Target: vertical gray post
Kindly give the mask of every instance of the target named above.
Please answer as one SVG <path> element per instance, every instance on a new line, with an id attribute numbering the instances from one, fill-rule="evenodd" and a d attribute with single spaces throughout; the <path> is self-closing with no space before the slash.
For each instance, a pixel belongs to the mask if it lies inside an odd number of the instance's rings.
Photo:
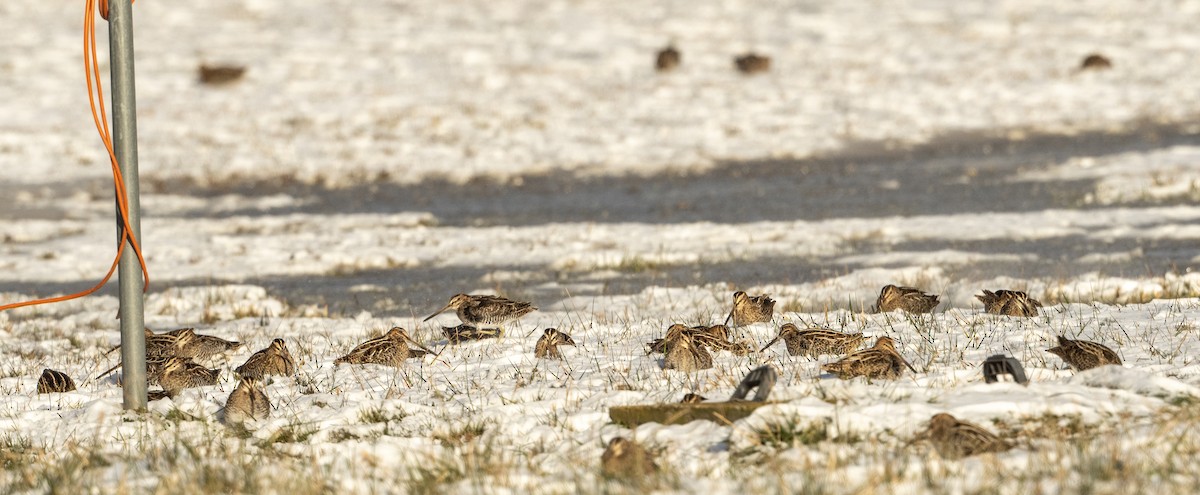
<path id="1" fill-rule="evenodd" d="M 112 110 L 114 151 L 120 165 L 128 197 L 128 221 L 136 238 L 140 240 L 140 219 L 134 74 L 133 33 L 131 0 L 109 0 L 109 29 L 111 66 Z M 119 263 L 121 350 L 123 365 L 123 403 L 125 409 L 144 410 L 147 405 L 142 272 L 136 255 L 131 245 L 126 245 Z M 118 242 L 122 240 L 123 225 L 118 218 Z"/>

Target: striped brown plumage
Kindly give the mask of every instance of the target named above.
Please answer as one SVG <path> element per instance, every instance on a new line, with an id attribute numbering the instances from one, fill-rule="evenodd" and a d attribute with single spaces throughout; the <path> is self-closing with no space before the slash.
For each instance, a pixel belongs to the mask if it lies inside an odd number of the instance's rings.
<path id="1" fill-rule="evenodd" d="M 881 313 L 889 312 L 899 309 L 909 313 L 931 313 L 939 302 L 938 296 L 925 293 L 918 288 L 899 286 L 889 284 L 882 288 L 876 303 L 876 310 Z"/>
<path id="2" fill-rule="evenodd" d="M 842 379 L 847 379 L 859 376 L 870 378 L 895 379 L 901 376 L 905 367 L 915 372 L 911 365 L 895 350 L 894 341 L 889 337 L 878 337 L 875 345 L 871 348 L 857 351 L 836 362 L 825 364 L 822 369 L 835 375 Z"/>
<path id="3" fill-rule="evenodd" d="M 753 351 L 753 347 L 743 342 L 733 342 L 729 340 L 729 328 L 721 324 L 710 326 L 701 325 L 689 327 L 682 324 L 672 324 L 668 329 L 665 337 L 656 339 L 646 344 L 650 353 L 665 353 L 667 349 L 667 343 L 682 334 L 686 333 L 694 340 L 696 344 L 705 347 L 714 351 L 723 350 L 740 355 L 744 355 Z"/>
<path id="4" fill-rule="evenodd" d="M 974 296 L 983 303 L 986 312 L 991 314 L 1026 317 L 1034 317 L 1038 315 L 1038 308 L 1043 307 L 1042 303 L 1036 299 L 1029 297 L 1026 292 L 1001 289 L 994 292 L 987 290 L 983 290 L 983 294 Z"/>
<path id="5" fill-rule="evenodd" d="M 1050 348 L 1047 352 L 1057 355 L 1071 367 L 1078 371 L 1081 371 L 1105 365 L 1122 365 L 1122 360 L 1114 351 L 1105 345 L 1089 341 L 1068 339 L 1064 336 L 1057 336 L 1058 346 Z"/>
<path id="6" fill-rule="evenodd" d="M 266 419 L 269 415 L 271 410 L 271 404 L 259 380 L 253 377 L 244 377 L 239 382 L 237 386 L 228 397 L 224 410 L 223 417 L 224 422 L 228 424 L 235 423 L 240 423 L 250 420 Z"/>
<path id="7" fill-rule="evenodd" d="M 918 434 L 914 441 L 928 441 L 942 458 L 957 459 L 983 453 L 1007 451 L 1012 446 L 996 435 L 976 424 L 959 420 L 950 414 L 940 413 L 933 416 L 930 420 L 926 430 Z"/>
<path id="8" fill-rule="evenodd" d="M 623 437 L 615 437 L 609 441 L 601 459 L 602 473 L 607 477 L 631 481 L 635 481 L 658 472 L 658 467 L 652 454 L 639 444 Z"/>
<path id="9" fill-rule="evenodd" d="M 219 369 L 210 369 L 195 363 L 190 360 L 178 357 L 173 357 L 168 359 L 162 370 L 159 383 L 164 390 L 176 392 L 183 389 L 213 385 L 217 383 L 219 375 Z"/>
<path id="10" fill-rule="evenodd" d="M 541 359 L 562 359 L 562 355 L 558 349 L 558 345 L 566 345 L 575 346 L 574 340 L 568 335 L 553 328 L 547 328 L 539 339 L 535 345 L 535 357 Z"/>
<path id="11" fill-rule="evenodd" d="M 405 360 L 419 357 L 433 352 L 418 343 L 409 336 L 406 330 L 400 327 L 393 327 L 388 333 L 382 336 L 370 339 L 357 346 L 345 355 L 335 360 L 334 364 L 379 364 L 391 366 L 401 366 Z M 417 345 L 420 349 L 411 349 L 406 345 L 410 342 Z"/>
<path id="12" fill-rule="evenodd" d="M 732 319 L 734 326 L 738 327 L 761 322 L 770 322 L 773 316 L 775 301 L 765 294 L 757 296 L 749 296 L 743 291 L 736 291 L 733 296 L 733 307 L 723 324 L 728 325 Z"/>
<path id="13" fill-rule="evenodd" d="M 240 348 L 242 344 L 236 341 L 231 341 L 210 335 L 196 334 L 193 328 L 183 328 L 168 332 L 164 335 L 172 335 L 179 339 L 186 334 L 191 335 L 183 339 L 183 343 L 177 345 L 176 355 L 180 357 L 189 358 L 195 361 L 204 361 L 212 357 Z"/>
<path id="14" fill-rule="evenodd" d="M 447 339 L 450 344 L 459 344 L 464 342 L 494 338 L 498 338 L 502 333 L 499 329 L 481 329 L 464 323 L 454 327 L 441 327 L 443 334 Z"/>
<path id="15" fill-rule="evenodd" d="M 666 349 L 663 364 L 663 369 L 672 369 L 689 373 L 696 371 L 713 368 L 713 358 L 704 346 L 697 343 L 691 333 L 683 332 L 665 342 Z"/>
<path id="16" fill-rule="evenodd" d="M 849 334 L 843 333 L 828 329 L 816 327 L 807 328 L 802 330 L 792 323 L 782 325 L 777 336 L 763 347 L 760 352 L 767 349 L 781 338 L 785 343 L 789 355 L 798 356 L 816 357 L 824 354 L 844 355 L 852 352 L 861 346 L 865 339 L 863 333 Z"/>
<path id="17" fill-rule="evenodd" d="M 448 304 L 426 318 L 426 321 L 449 309 L 455 309 L 458 317 L 463 323 L 477 328 L 492 327 L 501 327 L 508 322 L 516 320 L 537 309 L 531 303 L 515 301 L 498 296 L 457 294 L 450 299 Z"/>
<path id="18" fill-rule="evenodd" d="M 161 373 L 162 367 L 170 357 L 180 357 L 183 349 L 193 344 L 197 337 L 192 328 L 184 328 L 161 334 L 156 334 L 148 328 L 144 328 L 144 338 L 145 356 L 148 384 L 156 384 Z M 123 361 L 118 360 L 117 364 L 97 376 L 105 377 L 123 365 Z M 122 347 L 119 345 L 106 352 L 110 353 Z"/>
<path id="19" fill-rule="evenodd" d="M 37 394 L 56 393 L 61 393 L 76 390 L 76 386 L 72 378 L 68 375 L 62 372 L 53 369 L 45 368 L 42 373 L 37 384 Z"/>
<path id="20" fill-rule="evenodd" d="M 258 351 L 248 358 L 246 362 L 234 370 L 242 378 L 251 378 L 262 379 L 269 375 L 282 376 L 291 376 L 297 373 L 297 366 L 284 340 L 280 338 L 275 338 L 268 347 Z"/>

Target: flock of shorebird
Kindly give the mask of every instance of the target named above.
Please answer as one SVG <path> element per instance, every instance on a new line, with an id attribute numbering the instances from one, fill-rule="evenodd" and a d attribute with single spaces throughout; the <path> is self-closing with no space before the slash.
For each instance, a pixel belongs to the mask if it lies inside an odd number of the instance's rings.
<path id="1" fill-rule="evenodd" d="M 780 327 L 777 336 L 756 352 L 762 352 L 782 339 L 789 355 L 811 357 L 826 355 L 842 356 L 839 360 L 825 364 L 820 369 L 841 378 L 897 379 L 907 370 L 916 371 L 898 351 L 892 338 L 880 335 L 871 347 L 860 349 L 867 339 L 862 333 L 845 333 L 822 327 L 801 328 L 788 322 Z M 713 367 L 712 352 L 725 351 L 743 356 L 756 350 L 752 340 L 731 341 L 729 328 L 773 321 L 775 301 L 766 295 L 751 296 L 742 291 L 734 293 L 732 309 L 723 323 L 711 326 L 670 325 L 664 337 L 647 343 L 648 353 L 663 353 L 661 368 L 689 373 Z M 151 400 L 173 396 L 183 389 L 217 384 L 220 371 L 197 363 L 238 348 L 243 344 L 196 333 L 190 327 L 159 334 L 145 329 L 147 382 L 162 387 L 149 393 Z M 228 424 L 266 418 L 272 406 L 262 384 L 268 376 L 294 376 L 298 368 L 283 339 L 277 338 L 233 370 L 240 380 L 218 415 Z M 422 321 L 427 321 L 452 308 L 463 324 L 455 327 L 441 327 L 450 344 L 500 336 L 503 326 L 538 309 L 531 304 L 496 296 L 457 294 L 443 307 Z M 958 457 L 1008 448 L 1008 444 L 983 428 L 943 413 L 934 416 L 917 439 L 928 441 L 945 457 Z M 382 336 L 369 339 L 333 361 L 335 365 L 376 364 L 398 367 L 408 360 L 436 353 L 413 339 L 404 328 L 395 327 Z M 611 439 L 601 462 L 604 473 L 614 476 L 655 471 L 653 458 L 633 441 L 619 437 Z M 1078 370 L 1122 362 L 1116 353 L 1102 344 L 1058 336 L 1058 345 L 1047 350 Z M 938 297 L 912 287 L 888 285 L 881 289 L 874 308 L 879 312 L 930 313 L 939 304 Z M 988 314 L 1035 317 L 1043 304 L 1019 290 L 984 291 L 978 297 Z M 570 335 L 548 327 L 535 345 L 534 354 L 538 359 L 562 359 L 558 345 L 576 345 Z M 76 389 L 71 377 L 62 372 L 45 369 L 37 385 L 38 393 L 63 392 Z M 705 398 L 689 393 L 682 402 L 700 402 Z M 106 376 L 121 364 L 99 375 Z"/>
<path id="2" fill-rule="evenodd" d="M 767 72 L 771 67 L 771 57 L 749 52 L 734 58 L 734 67 L 739 71 L 745 74 L 755 74 Z M 655 68 L 660 72 L 666 72 L 674 70 L 682 65 L 682 53 L 671 43 L 657 52 L 655 59 Z"/>
<path id="3" fill-rule="evenodd" d="M 896 349 L 892 338 L 879 336 L 872 347 L 860 349 L 866 338 L 862 333 L 845 333 L 821 327 L 802 328 L 786 322 L 780 328 L 777 336 L 759 350 L 763 351 L 782 339 L 789 355 L 812 357 L 827 355 L 844 356 L 839 360 L 823 365 L 822 370 L 843 379 L 862 376 L 872 379 L 894 379 L 902 376 L 905 368 L 917 372 Z M 750 342 L 730 342 L 728 324 L 732 321 L 735 326 L 772 321 L 775 301 L 764 295 L 753 297 L 740 290 L 733 295 L 733 308 L 724 324 L 709 326 L 672 325 L 664 338 L 648 343 L 651 352 L 664 352 L 663 368 L 690 372 L 713 367 L 710 349 L 743 354 L 753 351 Z M 925 430 L 918 433 L 911 442 L 927 442 L 944 458 L 955 459 L 982 453 L 1009 450 L 1013 445 L 979 425 L 959 420 L 948 413 L 938 413 L 930 419 Z M 615 437 L 610 440 L 602 457 L 601 467 L 606 476 L 628 479 L 649 475 L 658 471 L 653 455 L 635 441 L 622 437 Z M 1057 336 L 1058 345 L 1047 350 L 1078 371 L 1109 364 L 1123 364 L 1115 352 L 1103 344 Z M 879 312 L 903 311 L 916 314 L 932 312 L 939 302 L 938 297 L 916 288 L 889 285 L 882 287 L 874 309 Z M 1036 317 L 1043 304 L 1024 292 L 1011 290 L 985 290 L 978 297 L 987 313 L 1023 317 Z M 704 401 L 703 397 L 690 393 L 680 402 L 691 403 Z"/>
<path id="4" fill-rule="evenodd" d="M 738 71 L 748 75 L 763 73 L 771 70 L 771 57 L 752 52 L 748 52 L 733 58 L 733 65 Z M 683 61 L 682 52 L 672 43 L 657 52 L 655 58 L 655 67 L 657 71 L 662 72 L 672 71 L 680 67 Z M 1111 69 L 1114 65 L 1110 59 L 1100 54 L 1094 53 L 1086 56 L 1076 70 L 1081 71 L 1091 71 Z"/>

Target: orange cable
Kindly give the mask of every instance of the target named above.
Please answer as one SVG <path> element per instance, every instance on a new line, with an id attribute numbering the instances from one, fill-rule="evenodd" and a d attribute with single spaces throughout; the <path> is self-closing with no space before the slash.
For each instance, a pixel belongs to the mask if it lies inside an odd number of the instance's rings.
<path id="1" fill-rule="evenodd" d="M 99 134 L 109 156 L 113 174 L 114 189 L 121 221 L 121 237 L 116 255 L 110 268 L 101 281 L 91 288 L 77 293 L 22 302 L 0 305 L 0 311 L 27 306 L 59 302 L 87 296 L 102 288 L 111 278 L 118 266 L 127 241 L 137 256 L 144 278 L 143 291 L 148 289 L 150 281 L 147 267 L 138 241 L 129 222 L 128 197 L 123 177 L 114 150 L 107 122 L 107 116 L 103 100 L 103 92 L 96 54 L 95 39 L 95 20 L 93 8 L 104 18 L 108 19 L 108 0 L 100 0 L 97 6 L 94 0 L 86 0 L 84 23 L 84 69 L 93 119 Z M 97 113 L 97 102 L 100 109 Z M 93 89 L 93 77 L 95 84 Z"/>
<path id="2" fill-rule="evenodd" d="M 85 74 L 88 78 L 89 102 L 97 129 L 109 155 L 114 179 L 114 187 L 122 222 L 122 247 L 125 240 L 129 241 L 139 261 L 144 277 L 144 291 L 149 285 L 149 276 L 138 240 L 130 234 L 133 230 L 128 221 L 128 196 L 119 163 L 115 155 L 108 126 L 108 121 L 103 101 L 103 91 L 96 57 L 94 15 L 90 15 L 92 0 L 88 0 L 88 6 L 85 6 Z M 101 0 L 101 13 L 107 20 L 107 0 Z M 92 77 L 95 78 L 97 96 L 93 100 L 92 93 Z M 90 48 L 91 66 L 89 72 L 87 55 Z M 99 118 L 96 114 L 97 101 L 99 105 Z"/>

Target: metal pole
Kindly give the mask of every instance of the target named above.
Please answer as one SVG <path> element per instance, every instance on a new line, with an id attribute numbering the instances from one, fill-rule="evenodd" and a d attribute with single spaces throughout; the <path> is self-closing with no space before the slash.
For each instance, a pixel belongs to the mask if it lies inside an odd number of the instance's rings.
<path id="1" fill-rule="evenodd" d="M 131 0 L 109 0 L 109 36 L 110 42 L 113 136 L 115 154 L 119 162 L 128 196 L 128 220 L 135 237 L 140 239 L 140 219 L 138 169 L 136 141 L 136 113 L 134 75 L 133 34 Z M 119 263 L 121 350 L 123 366 L 123 401 L 125 409 L 144 410 L 147 403 L 142 271 L 131 245 L 126 245 Z M 118 241 L 122 243 L 123 226 L 118 218 Z"/>

